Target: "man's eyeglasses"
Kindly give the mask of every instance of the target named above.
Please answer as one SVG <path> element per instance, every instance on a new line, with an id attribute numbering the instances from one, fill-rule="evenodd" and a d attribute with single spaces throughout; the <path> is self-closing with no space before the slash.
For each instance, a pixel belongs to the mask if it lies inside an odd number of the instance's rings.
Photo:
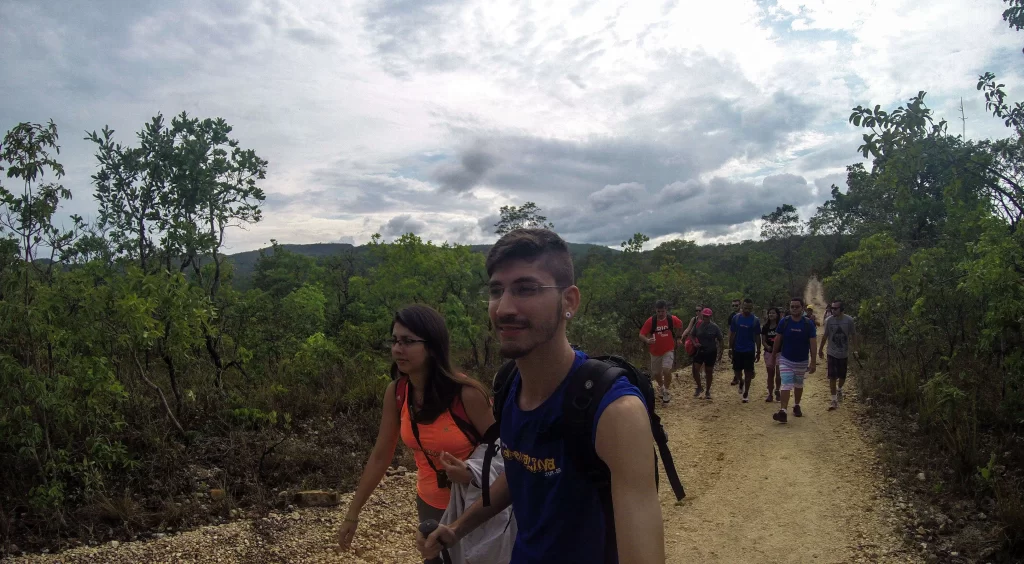
<path id="1" fill-rule="evenodd" d="M 489 301 L 494 302 L 499 301 L 507 290 L 513 298 L 520 299 L 528 299 L 537 296 L 542 290 L 551 288 L 564 289 L 566 286 L 550 285 L 544 285 L 533 283 L 515 283 L 507 288 L 497 285 L 484 288 L 482 291 Z"/>
<path id="2" fill-rule="evenodd" d="M 385 341 L 392 347 L 397 346 L 403 348 L 408 347 L 416 343 L 425 343 L 427 340 L 420 339 L 398 338 L 392 338 Z"/>

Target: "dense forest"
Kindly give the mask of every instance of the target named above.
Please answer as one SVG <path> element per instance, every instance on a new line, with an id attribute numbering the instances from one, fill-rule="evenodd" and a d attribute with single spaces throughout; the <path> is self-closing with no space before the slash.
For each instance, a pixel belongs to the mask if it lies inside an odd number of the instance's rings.
<path id="1" fill-rule="evenodd" d="M 99 211 L 95 222 L 57 220 L 71 192 L 62 186 L 57 125 L 20 123 L 7 132 L 0 147 L 0 224 L 0 548 L 17 540 L 25 548 L 68 537 L 100 538 L 159 525 L 185 526 L 228 518 L 235 507 L 271 504 L 276 491 L 289 486 L 351 488 L 375 434 L 390 361 L 386 341 L 393 311 L 409 303 L 430 303 L 446 316 L 461 369 L 486 381 L 500 360 L 486 313 L 484 247 L 426 241 L 412 233 L 387 241 L 377 235 L 364 246 L 276 244 L 258 252 L 227 256 L 222 251 L 231 229 L 261 221 L 262 182 L 270 164 L 231 136 L 231 127 L 221 119 L 198 119 L 182 113 L 168 121 L 158 114 L 129 145 L 108 129 L 88 134 L 97 151 L 92 193 Z M 812 276 L 822 277 L 829 298 L 843 298 L 866 336 L 866 366 L 857 371 L 865 394 L 901 409 L 950 461 L 953 476 L 935 487 L 953 487 L 994 499 L 1008 542 L 1024 543 L 1020 432 L 1024 427 L 1024 157 L 1024 103 L 1008 101 L 1004 85 L 988 72 L 976 84 L 992 115 L 1007 126 L 1004 139 L 970 140 L 955 134 L 928 108 L 924 91 L 898 108 L 855 107 L 849 123 L 865 130 L 860 152 L 871 164 L 849 166 L 846 191 L 838 189 L 806 222 L 785 202 L 763 217 L 761 241 L 703 246 L 682 239 L 644 251 L 648 236 L 639 232 L 618 249 L 573 245 L 583 305 L 570 327 L 571 340 L 590 352 L 641 356 L 636 334 L 658 298 L 668 299 L 682 316 L 699 302 L 723 313 L 731 298 L 752 297 L 759 309 L 782 304 Z M 533 203 L 503 208 L 496 231 L 547 223 Z M 1024 19 L 1017 3 L 1003 17 L 1019 30 Z M 227 496 L 215 503 L 196 493 L 222 488 Z"/>

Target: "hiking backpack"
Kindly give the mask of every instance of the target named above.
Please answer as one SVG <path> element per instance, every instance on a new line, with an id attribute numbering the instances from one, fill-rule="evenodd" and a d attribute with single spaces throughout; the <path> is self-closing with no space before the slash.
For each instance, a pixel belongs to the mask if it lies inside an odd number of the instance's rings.
<path id="1" fill-rule="evenodd" d="M 614 563 L 617 558 L 614 517 L 612 503 L 610 470 L 597 454 L 592 440 L 595 414 L 602 398 L 621 375 L 640 390 L 646 405 L 652 432 L 657 446 L 655 450 L 655 479 L 658 486 L 657 460 L 659 451 L 666 475 L 678 501 L 687 495 L 678 476 L 668 444 L 667 435 L 654 408 L 656 404 L 655 391 L 649 374 L 639 370 L 619 356 L 598 356 L 587 360 L 569 376 L 563 401 L 561 418 L 551 431 L 561 433 L 567 454 L 574 463 L 597 488 L 604 514 L 607 533 L 606 560 Z M 484 435 L 483 442 L 490 444 L 484 455 L 482 496 L 484 506 L 490 506 L 489 476 L 491 460 L 497 452 L 497 442 L 500 437 L 501 415 L 512 385 L 517 368 L 514 360 L 509 360 L 501 367 L 495 376 L 492 388 L 494 393 L 493 411 L 495 422 Z"/>
<path id="2" fill-rule="evenodd" d="M 667 310 L 666 317 L 668 325 L 673 337 L 673 340 L 677 340 L 678 336 L 676 332 L 677 328 L 682 329 L 681 325 L 677 327 L 673 320 L 671 310 Z M 657 312 L 648 319 L 651 323 L 651 335 L 654 336 L 657 332 Z M 682 323 L 680 319 L 680 324 Z"/>

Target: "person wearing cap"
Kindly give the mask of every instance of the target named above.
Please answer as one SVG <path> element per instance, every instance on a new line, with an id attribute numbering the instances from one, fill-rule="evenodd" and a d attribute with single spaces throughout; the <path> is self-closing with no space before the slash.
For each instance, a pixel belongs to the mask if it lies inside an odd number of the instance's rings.
<path id="1" fill-rule="evenodd" d="M 813 305 L 807 304 L 805 309 L 804 316 L 812 321 L 816 327 L 819 327 L 820 325 L 819 321 L 816 316 L 815 311 Z"/>
<path id="2" fill-rule="evenodd" d="M 702 318 L 693 329 L 693 335 L 697 342 L 697 351 L 693 358 L 694 370 L 694 377 L 696 388 L 694 397 L 699 398 L 703 392 L 705 399 L 710 400 L 713 372 L 715 363 L 720 360 L 724 351 L 724 338 L 721 329 L 711 319 L 714 312 L 709 308 L 703 308 L 702 313 Z M 701 367 L 705 370 L 706 388 L 702 387 L 700 373 Z"/>

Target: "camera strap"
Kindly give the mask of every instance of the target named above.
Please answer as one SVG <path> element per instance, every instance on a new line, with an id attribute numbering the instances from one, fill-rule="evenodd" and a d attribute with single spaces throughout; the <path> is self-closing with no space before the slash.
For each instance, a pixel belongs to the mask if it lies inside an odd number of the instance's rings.
<path id="1" fill-rule="evenodd" d="M 421 441 L 418 428 L 418 424 L 414 411 L 412 386 L 410 381 L 409 385 L 410 389 L 407 395 L 407 406 L 410 417 L 411 428 L 414 436 L 428 464 L 435 473 L 439 475 L 445 472 L 438 469 L 432 461 L 430 455 L 428 454 Z"/>

